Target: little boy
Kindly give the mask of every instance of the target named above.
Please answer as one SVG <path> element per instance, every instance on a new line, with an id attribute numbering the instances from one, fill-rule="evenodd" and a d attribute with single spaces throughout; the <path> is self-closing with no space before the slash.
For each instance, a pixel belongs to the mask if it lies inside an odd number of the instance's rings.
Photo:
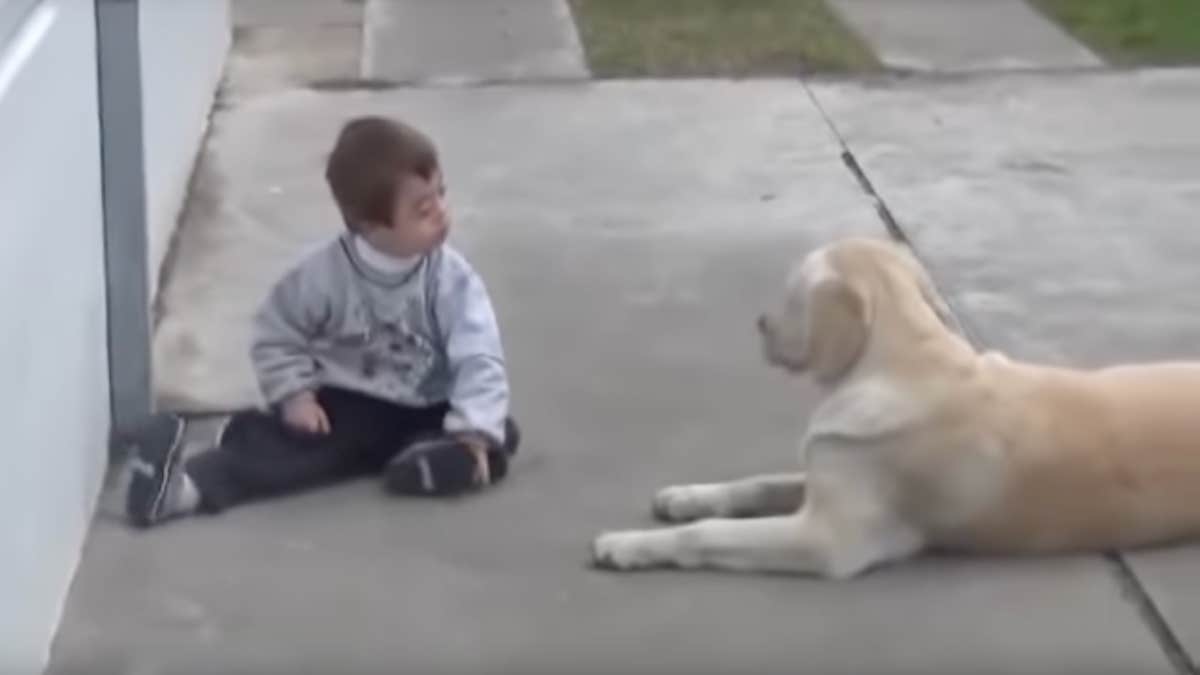
<path id="1" fill-rule="evenodd" d="M 126 509 L 131 522 L 141 528 L 195 512 L 214 513 L 249 501 L 293 493 L 363 475 L 382 474 L 385 487 L 394 494 L 454 496 L 502 480 L 519 442 L 517 428 L 509 417 L 509 387 L 497 324 L 484 283 L 460 254 L 445 243 L 449 227 L 443 179 L 435 146 L 424 134 L 398 121 L 362 116 L 345 124 L 329 157 L 325 176 L 348 230 L 300 262 L 277 282 L 255 316 L 251 358 L 267 409 L 236 413 L 220 434 L 215 448 L 181 461 L 184 421 L 173 415 L 156 415 L 137 436 Z"/>

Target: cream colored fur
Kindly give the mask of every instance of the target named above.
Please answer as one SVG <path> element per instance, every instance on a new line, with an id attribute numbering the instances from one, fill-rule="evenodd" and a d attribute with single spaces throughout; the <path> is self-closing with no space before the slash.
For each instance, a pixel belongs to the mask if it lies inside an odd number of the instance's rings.
<path id="1" fill-rule="evenodd" d="M 873 239 L 845 239 L 815 251 L 798 264 L 789 277 L 785 307 L 759 321 L 765 358 L 770 364 L 814 377 L 824 392 L 801 443 L 803 473 L 760 476 L 729 483 L 667 487 L 654 498 L 653 511 L 660 520 L 684 524 L 668 528 L 604 533 L 593 542 L 594 563 L 610 569 L 629 570 L 663 566 L 811 574 L 840 579 L 932 549 L 965 553 L 1032 554 L 1106 550 L 1169 544 L 1200 535 L 1200 363 L 1178 362 L 1123 366 L 1087 371 L 1021 363 L 994 352 L 980 353 L 951 328 L 950 314 L 917 261 L 901 246 Z"/>

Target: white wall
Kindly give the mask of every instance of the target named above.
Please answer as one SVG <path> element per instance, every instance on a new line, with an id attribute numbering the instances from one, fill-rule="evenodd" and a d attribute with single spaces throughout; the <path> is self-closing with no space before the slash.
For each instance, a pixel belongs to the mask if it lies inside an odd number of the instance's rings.
<path id="1" fill-rule="evenodd" d="M 4 382 L 0 390 L 0 590 L 0 673 L 37 673 L 44 663 L 93 508 L 107 457 L 108 394 L 99 141 L 96 84 L 95 31 L 92 0 L 43 0 L 14 39 L 0 46 L 0 368 Z"/>
<path id="2" fill-rule="evenodd" d="M 0 0 L 0 21 L 13 18 L 17 2 L 36 7 L 14 35 L 0 30 L 0 372 L 5 377 L 0 395 L 0 674 L 39 673 L 45 665 L 106 467 L 109 405 L 100 142 L 97 88 L 94 0 Z M 229 0 L 140 0 L 149 262 L 151 293 L 180 209 L 230 41 Z"/>
<path id="3" fill-rule="evenodd" d="M 140 0 L 140 38 L 147 207 L 150 298 L 154 297 L 159 269 L 168 248 L 184 198 L 196 154 L 205 131 L 215 92 L 220 80 L 231 37 L 229 0 Z"/>

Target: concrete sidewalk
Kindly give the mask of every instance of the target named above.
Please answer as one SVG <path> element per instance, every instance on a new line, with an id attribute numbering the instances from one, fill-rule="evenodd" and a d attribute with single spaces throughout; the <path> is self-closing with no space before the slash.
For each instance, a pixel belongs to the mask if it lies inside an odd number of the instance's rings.
<path id="1" fill-rule="evenodd" d="M 234 0 L 234 22 L 238 46 L 230 60 L 235 76 L 227 84 L 227 92 L 236 95 L 306 85 L 337 89 L 368 83 L 439 85 L 479 84 L 484 82 L 575 81 L 590 76 L 567 0 L 266 0 Z"/>
<path id="2" fill-rule="evenodd" d="M 872 47 L 882 63 L 891 68 L 923 72 L 965 72 L 1085 68 L 1102 66 L 1100 59 L 1035 10 L 1024 0 L 827 0 Z"/>
<path id="3" fill-rule="evenodd" d="M 162 295 L 155 347 L 159 393 L 174 408 L 202 413 L 251 404 L 256 400 L 246 352 L 248 314 L 275 275 L 304 248 L 336 232 L 338 221 L 321 180 L 322 162 L 338 126 L 347 116 L 368 111 L 401 116 L 431 131 L 442 147 L 458 224 L 454 237 L 487 279 L 502 321 L 526 441 L 509 482 L 486 495 L 455 502 L 389 500 L 369 481 L 135 534 L 119 523 L 120 489 L 108 493 L 89 540 L 53 654 L 52 673 L 379 672 L 484 673 L 567 672 L 1037 673 L 1190 673 L 1170 639 L 1200 651 L 1200 595 L 1189 582 L 1198 552 L 1188 548 L 1130 557 L 1135 583 L 1101 557 L 1006 560 L 925 559 L 842 584 L 790 578 L 670 573 L 615 576 L 587 569 L 587 543 L 599 530 L 645 522 L 650 493 L 664 483 L 733 477 L 788 465 L 811 392 L 762 367 L 751 322 L 759 308 L 775 300 L 788 262 L 816 245 L 847 233 L 884 233 L 870 201 L 841 162 L 842 145 L 797 81 L 590 83 L 425 89 L 327 91 L 361 84 L 363 6 L 313 3 L 293 17 L 300 31 L 276 30 L 268 0 L 247 0 L 238 17 L 243 33 Z M 1200 141 L 1190 121 L 1200 104 L 1200 72 L 1014 77 L 943 82 L 821 83 L 811 91 L 969 321 L 985 340 L 1023 356 L 1086 364 L 1165 355 L 1193 355 L 1197 238 L 1189 228 L 1200 205 Z M 1170 624 L 1165 632 L 1136 601 L 1144 589 Z M 328 56 L 296 61 L 305 34 Z"/>
<path id="4" fill-rule="evenodd" d="M 363 61 L 363 77 L 394 82 L 428 84 L 456 84 L 507 81 L 547 81 L 584 79 L 589 75 L 567 0 L 513 0 L 482 2 L 478 0 L 368 0 Z"/>
<path id="5" fill-rule="evenodd" d="M 238 0 L 234 6 L 242 47 L 234 57 L 240 76 L 229 83 L 231 91 L 261 90 L 267 82 L 340 88 L 362 82 L 419 85 L 455 85 L 506 82 L 579 81 L 590 76 L 568 0 Z M 848 25 L 866 40 L 887 67 L 904 71 L 958 73 L 986 71 L 1095 68 L 1103 65 L 1100 59 L 1022 0 L 826 0 Z"/>
<path id="6" fill-rule="evenodd" d="M 483 497 L 452 503 L 388 500 L 369 481 L 135 535 L 105 514 L 94 529 L 56 648 L 52 672 L 100 673 L 325 670 L 481 673 L 558 672 L 587 664 L 597 672 L 1044 673 L 1171 673 L 1171 663 L 1109 563 L 1091 556 L 1035 560 L 925 560 L 842 585 L 798 579 L 664 573 L 624 578 L 586 569 L 586 543 L 599 529 L 645 521 L 647 498 L 659 484 L 749 474 L 789 462 L 808 394 L 761 367 L 750 322 L 757 308 L 773 299 L 789 259 L 836 235 L 883 230 L 839 156 L 840 149 L 802 88 L 794 82 L 699 82 L 334 93 L 295 91 L 252 99 L 218 115 L 202 184 L 208 208 L 194 210 L 181 235 L 178 266 L 167 284 L 159 342 L 164 391 L 195 408 L 234 404 L 253 396 L 244 355 L 246 313 L 276 271 L 308 243 L 335 232 L 336 221 L 320 184 L 320 160 L 338 122 L 365 110 L 402 115 L 431 131 L 443 145 L 460 225 L 455 237 L 486 275 L 501 311 L 527 443 L 510 483 Z M 991 96 L 1021 113 L 1028 127 L 1011 126 L 1008 147 L 1029 150 L 979 174 L 1062 162 L 1088 150 L 1088 138 L 1062 135 L 1050 160 L 1040 154 L 1069 88 L 1094 104 L 1070 117 L 1081 130 L 1101 126 L 1125 153 L 1194 96 L 1184 75 L 1143 86 L 1132 76 L 1055 81 L 1044 88 L 997 84 Z M 910 95 L 904 89 L 827 85 L 816 90 L 874 173 L 883 154 L 921 152 L 920 140 L 893 136 L 888 119 Z M 935 133 L 946 158 L 975 157 L 997 124 L 945 103 L 915 128 Z M 938 271 L 959 270 L 958 292 L 971 293 L 971 269 L 1002 269 L 999 255 L 956 262 L 926 238 Z M 932 160 L 892 174 L 919 187 L 964 179 Z M 1099 116 L 1134 92 L 1152 113 L 1109 130 Z M 968 102 L 982 96 L 979 87 L 946 85 L 933 99 Z M 1039 259 L 1050 262 L 1079 243 L 1064 237 Z M 1008 203 L 1020 215 L 1040 198 L 1023 192 Z M 1185 606 L 1189 590 L 1170 585 L 1176 607 Z M 1002 258 L 1018 271 L 1025 256 Z M 942 194 L 947 206 L 973 207 Z"/>

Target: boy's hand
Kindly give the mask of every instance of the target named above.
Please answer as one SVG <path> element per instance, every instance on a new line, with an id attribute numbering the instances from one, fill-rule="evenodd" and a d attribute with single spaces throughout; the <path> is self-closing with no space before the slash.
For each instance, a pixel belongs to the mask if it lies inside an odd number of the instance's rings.
<path id="1" fill-rule="evenodd" d="M 327 415 L 316 399 L 315 394 L 311 391 L 306 391 L 294 395 L 285 401 L 282 408 L 282 416 L 287 425 L 299 431 L 312 434 L 328 434 L 332 429 Z"/>
<path id="2" fill-rule="evenodd" d="M 462 432 L 456 435 L 457 439 L 464 444 L 474 457 L 476 461 L 476 469 L 473 481 L 479 486 L 486 486 L 491 483 L 490 466 L 488 462 L 488 447 L 489 443 L 486 437 L 481 434 L 473 432 Z"/>

